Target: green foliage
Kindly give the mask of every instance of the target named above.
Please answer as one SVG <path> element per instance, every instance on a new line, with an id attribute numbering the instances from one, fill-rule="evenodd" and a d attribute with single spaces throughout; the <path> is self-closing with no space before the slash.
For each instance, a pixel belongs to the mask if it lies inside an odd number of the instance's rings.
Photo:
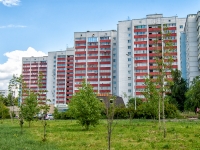
<path id="1" fill-rule="evenodd" d="M 176 106 L 172 104 L 166 102 L 165 105 L 165 114 L 166 118 L 176 118 L 180 115 Z"/>
<path id="2" fill-rule="evenodd" d="M 2 119 L 9 118 L 10 117 L 9 113 L 9 109 L 6 107 L 2 101 L 0 101 L 0 118 Z"/>
<path id="3" fill-rule="evenodd" d="M 169 102 L 173 104 L 181 111 L 185 110 L 184 109 L 184 104 L 186 100 L 185 92 L 186 94 L 188 87 L 187 89 L 187 84 L 186 80 L 184 80 L 181 76 L 181 70 L 180 72 L 177 68 L 176 70 L 173 70 L 172 73 L 173 83 L 170 87 L 171 92 L 169 93 L 168 94 L 169 98 Z"/>
<path id="4" fill-rule="evenodd" d="M 114 119 L 126 119 L 129 117 L 129 113 L 128 110 L 129 112 L 128 108 L 124 107 L 116 107 L 115 110 L 114 115 Z"/>
<path id="5" fill-rule="evenodd" d="M 64 120 L 69 119 L 75 119 L 71 116 L 73 116 L 70 111 L 62 112 L 58 112 L 58 109 L 56 108 L 54 108 L 54 114 L 53 112 L 54 119 L 60 119 Z"/>
<path id="6" fill-rule="evenodd" d="M 90 125 L 94 126 L 98 123 L 101 116 L 101 112 L 102 106 L 99 100 L 96 96 L 91 85 L 85 81 L 82 82 L 82 87 L 80 87 L 78 92 L 74 94 L 69 105 L 69 110 L 72 115 L 73 113 L 73 117 L 77 119 L 81 125 L 85 127 L 87 131 L 89 129 Z"/>
<path id="7" fill-rule="evenodd" d="M 199 91 L 200 87 L 200 76 L 198 76 L 194 78 L 189 89 L 186 93 L 186 96 L 187 100 L 185 102 L 185 109 L 188 110 L 192 111 L 196 111 L 197 106 L 199 109 L 200 105 L 200 89 Z"/>
<path id="8" fill-rule="evenodd" d="M 34 117 L 38 114 L 40 109 L 39 109 L 38 105 L 37 96 L 36 94 L 30 91 L 30 92 L 29 96 L 26 97 L 23 104 L 21 106 L 21 112 L 23 116 L 24 119 L 29 122 L 29 128 L 30 126 L 30 122 L 34 120 Z"/>

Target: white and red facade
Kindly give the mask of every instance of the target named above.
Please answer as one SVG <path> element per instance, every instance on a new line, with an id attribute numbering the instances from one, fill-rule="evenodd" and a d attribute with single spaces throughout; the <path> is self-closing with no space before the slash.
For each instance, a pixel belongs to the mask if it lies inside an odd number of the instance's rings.
<path id="1" fill-rule="evenodd" d="M 23 57 L 22 60 L 22 73 L 23 79 L 26 84 L 27 91 L 32 90 L 30 91 L 38 92 L 40 90 L 47 90 L 47 57 L 45 56 L 43 57 Z M 42 85 L 40 88 L 38 85 L 38 77 L 41 72 L 43 76 L 42 81 Z M 46 99 L 46 93 L 42 93 L 41 95 L 40 93 L 39 100 L 41 101 Z M 23 102 L 24 98 L 29 94 L 24 92 L 22 94 L 22 100 Z"/>
<path id="2" fill-rule="evenodd" d="M 113 30 L 109 31 L 101 31 L 75 32 L 74 35 L 75 54 L 74 73 L 74 92 L 78 92 L 78 87 L 80 87 L 81 83 L 84 79 L 92 85 L 94 90 L 97 94 L 112 94 L 112 61 L 113 47 L 116 47 L 116 36 L 117 32 Z"/>
<path id="3" fill-rule="evenodd" d="M 149 75 L 154 78 L 158 73 L 156 69 L 155 59 L 153 57 L 157 55 L 155 50 L 160 50 L 162 54 L 162 52 L 165 47 L 165 41 L 172 40 L 173 44 L 172 49 L 174 49 L 170 53 L 173 59 L 173 68 L 177 68 L 180 69 L 180 32 L 183 31 L 185 23 L 185 18 L 177 18 L 177 16 L 173 17 L 165 17 L 161 14 L 156 14 L 154 15 L 147 15 L 147 17 L 143 19 L 136 19 L 125 21 L 120 21 L 118 25 L 118 63 L 118 78 L 117 76 L 118 84 L 118 95 L 123 95 L 125 92 L 128 96 L 135 97 L 139 97 L 143 98 L 142 91 L 144 91 L 145 86 L 144 83 L 146 76 Z M 168 31 L 169 35 L 168 39 L 163 39 L 160 33 L 164 33 L 164 26 L 166 26 Z M 156 48 L 154 43 L 157 38 L 158 42 L 158 46 Z M 169 72 L 167 72 L 169 78 L 171 77 Z M 126 104 L 128 100 L 125 98 L 124 100 Z"/>

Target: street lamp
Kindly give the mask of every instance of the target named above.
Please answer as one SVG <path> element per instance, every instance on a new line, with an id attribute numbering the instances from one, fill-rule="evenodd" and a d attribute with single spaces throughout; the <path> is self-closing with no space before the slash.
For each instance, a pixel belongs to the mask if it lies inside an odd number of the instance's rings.
<path id="1" fill-rule="evenodd" d="M 136 109 L 136 79 L 135 78 L 136 76 L 134 76 L 134 80 L 135 84 L 134 82 L 135 88 L 135 94 L 134 98 L 135 104 L 135 111 Z M 133 60 L 134 58 L 129 54 L 127 54 L 125 55 L 130 56 Z M 134 70 L 134 75 L 135 75 L 135 71 Z"/>

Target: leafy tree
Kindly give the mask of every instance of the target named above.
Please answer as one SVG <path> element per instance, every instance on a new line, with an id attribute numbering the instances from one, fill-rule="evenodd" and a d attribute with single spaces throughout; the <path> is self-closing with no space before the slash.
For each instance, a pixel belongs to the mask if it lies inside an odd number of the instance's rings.
<path id="1" fill-rule="evenodd" d="M 74 94 L 69 104 L 69 110 L 72 113 L 74 118 L 78 120 L 81 125 L 84 126 L 87 131 L 91 125 L 94 126 L 99 123 L 98 122 L 101 116 L 101 112 L 102 106 L 99 100 L 96 96 L 91 85 L 84 80 L 82 83 L 82 85 L 79 89 L 79 91 Z"/>
<path id="2" fill-rule="evenodd" d="M 38 105 L 37 96 L 34 92 L 30 91 L 28 96 L 25 98 L 24 102 L 21 106 L 21 108 L 22 114 L 24 119 L 29 122 L 29 128 L 30 126 L 31 121 L 33 121 L 35 116 L 37 115 L 40 109 L 39 109 Z"/>
<path id="3" fill-rule="evenodd" d="M 40 104 L 39 109 L 40 110 L 42 111 L 44 116 L 46 116 L 50 108 L 50 106 L 46 103 L 49 101 L 51 100 L 49 100 L 45 97 L 47 96 L 43 97 L 40 96 L 45 94 L 46 96 L 47 91 L 48 92 L 47 90 L 42 88 L 43 87 L 43 83 L 42 81 L 44 77 L 43 73 L 41 72 L 39 72 L 38 80 L 38 84 L 37 82 L 39 89 L 39 91 L 37 92 L 39 104 Z M 43 133 L 43 141 L 46 141 L 46 134 L 47 136 L 46 131 L 47 123 L 45 119 L 43 122 L 43 130 L 44 128 Z"/>
<path id="4" fill-rule="evenodd" d="M 170 87 L 171 92 L 168 94 L 169 98 L 169 102 L 175 105 L 180 111 L 184 111 L 184 104 L 186 100 L 186 98 L 185 93 L 186 93 L 188 89 L 186 80 L 181 77 L 181 70 L 180 72 L 177 68 L 176 70 L 173 70 L 172 73 L 173 84 Z"/>
<path id="5" fill-rule="evenodd" d="M 148 102 L 144 105 L 148 107 L 147 111 L 149 109 L 151 109 L 153 111 L 151 115 L 152 118 L 150 119 L 154 119 L 158 117 L 159 121 L 160 124 L 160 104 L 161 106 L 159 99 L 160 94 L 157 87 L 156 88 L 155 80 L 153 79 L 146 78 L 145 80 L 145 84 L 146 86 L 144 90 L 143 94 L 145 98 L 145 101 Z"/>
<path id="6" fill-rule="evenodd" d="M 4 119 L 9 117 L 9 110 L 0 99 L 0 114 L 1 122 L 2 124 Z"/>
<path id="7" fill-rule="evenodd" d="M 199 109 L 200 105 L 200 76 L 198 76 L 194 78 L 191 84 L 191 85 L 186 93 L 186 98 L 187 98 L 185 102 L 185 109 L 188 110 L 193 111 L 193 109 L 196 113 L 196 108 L 198 107 Z"/>

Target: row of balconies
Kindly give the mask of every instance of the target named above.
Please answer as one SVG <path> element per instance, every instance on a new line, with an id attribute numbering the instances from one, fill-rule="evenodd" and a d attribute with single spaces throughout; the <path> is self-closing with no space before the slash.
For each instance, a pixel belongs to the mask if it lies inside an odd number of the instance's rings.
<path id="1" fill-rule="evenodd" d="M 161 28 L 157 27 L 158 28 L 148 28 L 149 33 L 150 32 L 155 31 L 161 31 Z M 144 29 L 134 29 L 134 32 L 147 32 L 147 28 L 142 28 Z M 167 27 L 167 30 L 176 30 L 176 27 Z"/>

